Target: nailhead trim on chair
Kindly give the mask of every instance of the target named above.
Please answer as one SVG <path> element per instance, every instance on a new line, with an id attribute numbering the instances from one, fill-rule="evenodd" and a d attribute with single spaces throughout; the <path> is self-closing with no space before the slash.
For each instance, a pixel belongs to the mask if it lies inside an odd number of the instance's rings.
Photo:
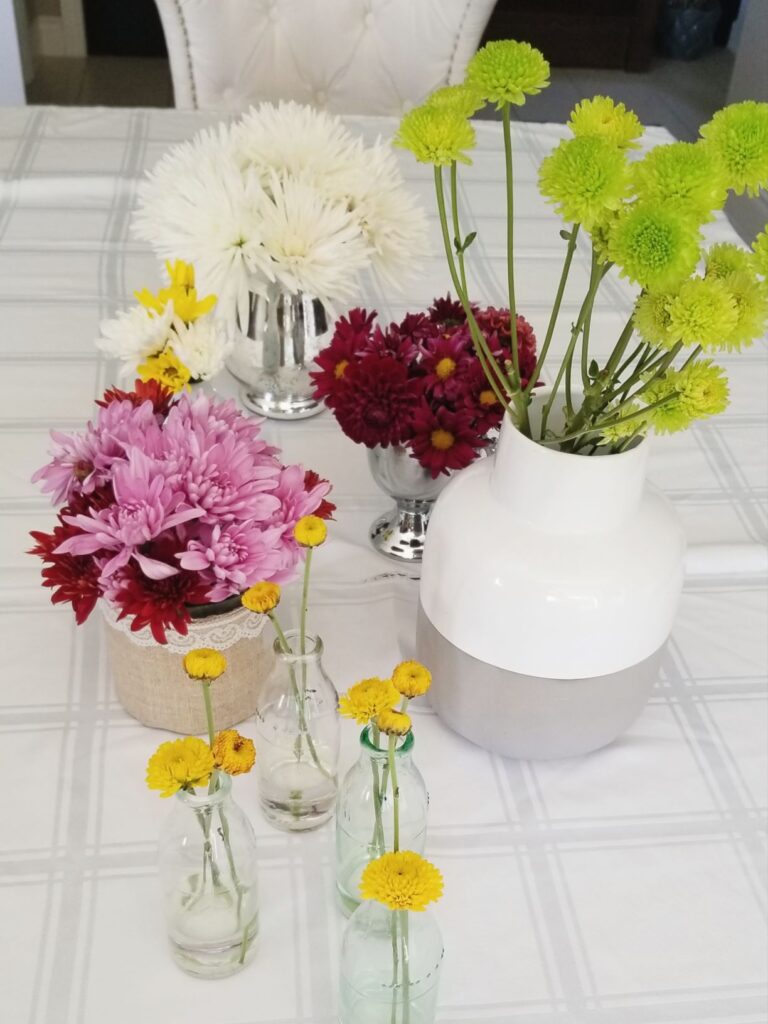
<path id="1" fill-rule="evenodd" d="M 463 32 L 467 17 L 470 11 L 472 4 L 472 0 L 467 0 L 466 6 L 457 31 L 452 55 L 449 64 L 446 80 L 446 84 L 450 84 L 453 76 L 454 68 L 459 45 L 463 37 Z"/>
<path id="2" fill-rule="evenodd" d="M 174 0 L 174 4 L 180 23 L 184 40 L 184 44 L 187 67 L 189 75 L 190 90 L 194 109 L 199 109 L 198 102 L 196 85 L 194 77 L 193 67 L 188 27 L 184 15 L 182 6 L 180 0 Z"/>

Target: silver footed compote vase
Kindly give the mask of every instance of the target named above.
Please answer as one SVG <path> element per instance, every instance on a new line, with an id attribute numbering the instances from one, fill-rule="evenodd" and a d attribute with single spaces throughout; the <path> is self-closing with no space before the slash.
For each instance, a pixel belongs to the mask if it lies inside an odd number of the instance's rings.
<path id="1" fill-rule="evenodd" d="M 395 501 L 395 507 L 374 521 L 370 530 L 370 539 L 377 551 L 386 556 L 401 561 L 417 563 L 421 562 L 428 525 L 435 501 L 451 477 L 441 473 L 436 479 L 412 456 L 409 449 L 398 445 L 391 445 L 386 447 L 378 446 L 368 450 L 369 467 L 376 484 Z"/>
<path id="2" fill-rule="evenodd" d="M 250 292 L 247 323 L 244 330 L 239 324 L 233 351 L 227 362 L 227 368 L 243 384 L 242 401 L 248 409 L 266 417 L 284 420 L 304 419 L 322 412 L 323 403 L 313 397 L 313 386 L 308 374 L 312 363 L 327 340 L 330 322 L 329 312 L 321 301 L 302 292 L 292 294 L 276 285 L 270 285 L 265 295 Z"/>

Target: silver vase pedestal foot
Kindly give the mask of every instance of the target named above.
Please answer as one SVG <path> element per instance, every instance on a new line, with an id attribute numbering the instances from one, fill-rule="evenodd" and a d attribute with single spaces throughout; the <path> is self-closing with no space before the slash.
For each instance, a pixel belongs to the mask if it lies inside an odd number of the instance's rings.
<path id="1" fill-rule="evenodd" d="M 245 329 L 239 324 L 234 348 L 226 367 L 244 386 L 241 395 L 243 403 L 249 410 L 266 417 L 283 420 L 305 419 L 320 413 L 324 404 L 313 397 L 314 388 L 309 375 L 314 360 L 329 339 L 331 319 L 322 301 L 302 293 L 291 294 L 271 285 L 266 295 L 250 293 L 248 319 Z"/>
<path id="2" fill-rule="evenodd" d="M 373 522 L 369 535 L 374 548 L 385 556 L 402 562 L 421 563 L 429 518 L 438 496 L 450 479 L 444 473 L 434 479 L 411 454 L 407 448 L 397 445 L 385 447 L 378 446 L 368 451 L 369 468 L 377 485 L 396 502 L 396 506 Z"/>

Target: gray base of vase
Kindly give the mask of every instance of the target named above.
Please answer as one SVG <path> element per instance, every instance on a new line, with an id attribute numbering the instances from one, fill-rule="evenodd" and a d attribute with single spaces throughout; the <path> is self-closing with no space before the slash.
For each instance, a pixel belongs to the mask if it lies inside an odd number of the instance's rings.
<path id="1" fill-rule="evenodd" d="M 487 664 L 465 653 L 448 641 L 433 625 L 420 604 L 417 625 L 417 657 L 430 668 L 434 678 L 430 693 L 431 705 L 446 725 L 466 738 L 486 749 L 508 757 L 526 759 L 552 759 L 581 755 L 608 745 L 625 731 L 639 715 L 646 704 L 658 676 L 664 645 L 647 659 L 622 671 L 592 678 L 567 680 L 543 678 L 520 674 Z M 512 629 L 509 643 L 515 643 Z"/>
<path id="2" fill-rule="evenodd" d="M 390 558 L 403 562 L 421 563 L 430 513 L 434 507 L 434 501 L 425 501 L 398 499 L 396 507 L 378 518 L 372 523 L 369 534 L 371 542 L 378 552 Z"/>
<path id="3" fill-rule="evenodd" d="M 243 404 L 251 411 L 265 417 L 281 420 L 299 420 L 309 418 L 322 412 L 324 408 L 323 403 L 306 394 L 281 391 L 276 388 L 270 388 L 269 381 L 262 387 L 247 386 L 242 389 L 241 396 Z"/>

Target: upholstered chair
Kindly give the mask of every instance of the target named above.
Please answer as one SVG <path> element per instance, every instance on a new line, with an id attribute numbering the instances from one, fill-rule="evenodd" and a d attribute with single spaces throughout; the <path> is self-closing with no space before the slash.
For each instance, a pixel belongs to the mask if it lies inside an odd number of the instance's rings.
<path id="1" fill-rule="evenodd" d="M 494 5 L 494 0 L 156 0 L 166 37 L 177 108 L 239 110 L 259 100 L 293 99 L 338 113 L 401 114 L 439 86 L 461 81 L 468 58 L 475 52 Z"/>

